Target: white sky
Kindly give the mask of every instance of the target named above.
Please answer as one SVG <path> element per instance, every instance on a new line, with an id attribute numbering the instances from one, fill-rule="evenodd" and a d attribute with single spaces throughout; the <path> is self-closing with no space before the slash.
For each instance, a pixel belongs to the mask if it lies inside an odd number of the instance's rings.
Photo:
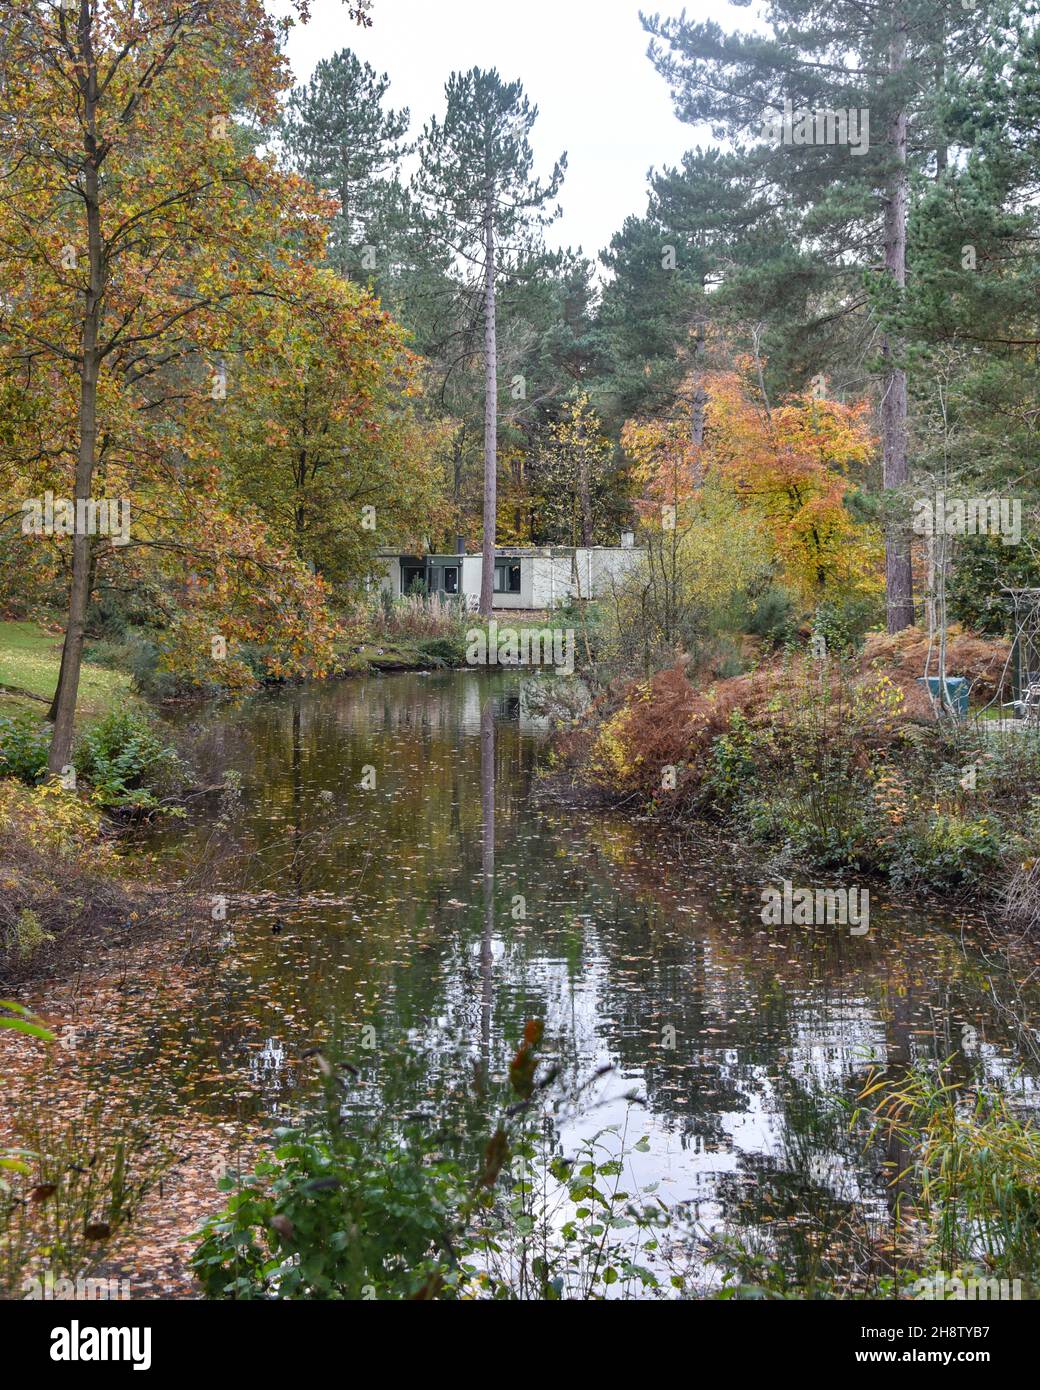
<path id="1" fill-rule="evenodd" d="M 628 215 L 645 212 L 647 170 L 677 164 L 685 150 L 709 142 L 707 131 L 683 124 L 673 114 L 669 90 L 646 57 L 648 38 L 639 21 L 640 0 L 373 0 L 373 27 L 363 30 L 349 22 L 342 0 L 313 0 L 311 21 L 293 30 L 287 51 L 297 82 L 308 80 L 317 61 L 347 46 L 391 80 L 387 104 L 411 109 L 413 134 L 417 134 L 431 113 L 444 114 L 444 82 L 452 70 L 497 67 L 505 80 L 520 79 L 540 114 L 532 135 L 539 175 L 547 177 L 556 158 L 566 149 L 570 163 L 561 196 L 563 216 L 546 231 L 550 245 L 581 247 L 593 260 Z M 716 19 L 727 29 L 749 27 L 750 13 L 719 0 L 685 0 L 689 15 Z M 677 13 L 684 0 L 642 0 L 647 12 Z"/>

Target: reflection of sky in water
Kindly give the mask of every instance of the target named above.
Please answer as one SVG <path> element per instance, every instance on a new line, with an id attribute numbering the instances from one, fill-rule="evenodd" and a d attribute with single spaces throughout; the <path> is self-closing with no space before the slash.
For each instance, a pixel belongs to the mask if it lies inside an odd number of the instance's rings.
<path id="1" fill-rule="evenodd" d="M 528 1017 L 545 1019 L 549 1051 L 575 1088 L 605 1063 L 615 1068 L 583 1091 L 581 1108 L 558 1119 L 563 1152 L 608 1124 L 623 1124 L 631 1092 L 646 1103 L 630 1110 L 629 1140 L 648 1134 L 650 1150 L 630 1157 L 631 1178 L 661 1182 L 664 1200 L 689 1202 L 705 1225 L 715 1226 L 750 1201 L 806 1208 L 857 1203 L 881 1217 L 887 1198 L 878 1163 L 864 1156 L 835 1100 L 852 1101 L 870 1070 L 952 1053 L 959 1077 L 981 1076 L 1029 1104 L 1037 1082 L 1024 1076 L 998 958 L 984 958 L 946 921 L 872 897 L 870 933 L 856 939 L 836 928 L 763 928 L 759 884 L 745 884 L 727 867 L 725 851 L 678 844 L 603 811 L 561 808 L 532 788 L 543 732 L 518 698 L 518 677 L 463 674 L 363 679 L 257 698 L 237 710 L 190 714 L 209 781 L 234 768 L 243 776 L 243 802 L 222 827 L 210 812 L 166 833 L 166 844 L 206 889 L 229 895 L 228 921 L 213 925 L 211 988 L 183 1028 L 185 1097 L 219 1112 L 232 1104 L 212 1075 L 247 1072 L 261 1111 L 281 1116 L 309 1067 L 299 1055 L 316 1042 L 361 1068 L 358 1103 L 375 1103 L 381 1087 L 399 1112 L 435 1115 L 460 1104 L 476 1061 L 501 1078 Z M 493 879 L 486 877 L 485 826 L 494 825 Z M 410 1037 L 417 1062 L 401 1066 L 397 1046 Z M 490 696 L 494 718 L 493 747 L 481 715 Z M 375 789 L 360 789 L 366 767 L 376 769 Z M 374 1027 L 377 1047 L 364 1048 L 364 1027 Z"/>

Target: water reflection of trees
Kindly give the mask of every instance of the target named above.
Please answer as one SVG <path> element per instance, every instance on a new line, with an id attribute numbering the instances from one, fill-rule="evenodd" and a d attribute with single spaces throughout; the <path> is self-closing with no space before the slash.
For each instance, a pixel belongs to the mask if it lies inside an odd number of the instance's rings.
<path id="1" fill-rule="evenodd" d="M 865 1161 L 835 1099 L 853 1100 L 870 1066 L 898 1068 L 922 1056 L 955 1055 L 955 1073 L 966 1079 L 978 1066 L 1006 1084 L 1013 1066 L 1012 1030 L 993 1003 L 1006 988 L 997 971 L 944 927 L 875 906 L 869 936 L 854 939 L 833 929 L 766 929 L 758 918 L 758 885 L 745 889 L 716 855 L 691 868 L 667 842 L 597 813 L 536 807 L 531 797 L 536 742 L 521 732 L 515 698 L 480 676 L 377 679 L 262 700 L 216 722 L 206 737 L 246 782 L 241 815 L 215 836 L 203 817 L 181 841 L 181 854 L 211 853 L 215 872 L 246 892 L 276 888 L 287 931 L 272 938 L 269 902 L 231 913 L 233 949 L 215 968 L 212 1001 L 186 1028 L 185 1054 L 229 1070 L 256 1056 L 281 1060 L 251 1068 L 262 1106 L 283 1106 L 301 1048 L 318 1040 L 363 1069 L 357 1104 L 383 1104 L 459 1135 L 480 1130 L 473 1118 L 530 1016 L 546 1019 L 549 1042 L 564 1051 L 565 1075 L 577 1080 L 604 1059 L 642 1090 L 661 1146 L 676 1144 L 684 1157 L 683 1192 L 714 1217 L 774 1219 L 796 1248 L 810 1211 L 834 1224 L 855 1208 L 883 1215 L 887 1199 L 879 1154 Z M 965 1020 L 981 1034 L 975 1053 L 957 1045 Z M 361 1043 L 363 1027 L 373 1025 L 379 1046 L 367 1053 Z M 376 789 L 360 791 L 362 768 L 376 768 Z M 526 900 L 525 916 L 511 916 L 516 893 Z"/>

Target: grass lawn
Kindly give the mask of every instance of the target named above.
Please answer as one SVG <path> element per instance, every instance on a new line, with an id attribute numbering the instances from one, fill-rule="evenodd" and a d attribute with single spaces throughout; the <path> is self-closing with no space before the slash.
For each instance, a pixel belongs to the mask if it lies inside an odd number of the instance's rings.
<path id="1" fill-rule="evenodd" d="M 61 659 L 61 638 L 32 622 L 0 622 L 0 713 L 9 714 L 24 708 L 43 714 L 55 690 Z M 84 662 L 79 687 L 78 716 L 97 717 L 118 703 L 132 699 L 130 675 Z"/>

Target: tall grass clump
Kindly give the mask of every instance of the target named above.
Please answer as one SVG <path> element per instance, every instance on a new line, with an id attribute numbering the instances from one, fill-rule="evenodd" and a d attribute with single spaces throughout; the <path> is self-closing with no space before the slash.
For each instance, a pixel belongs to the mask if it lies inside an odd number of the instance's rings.
<path id="1" fill-rule="evenodd" d="M 385 635 L 413 638 L 452 637 L 464 627 L 465 609 L 458 599 L 437 594 L 414 594 L 395 599 L 385 619 Z"/>
<path id="2" fill-rule="evenodd" d="M 1040 1132 L 1032 1115 L 1018 1115 L 1005 1095 L 952 1082 L 944 1070 L 919 1065 L 897 1081 L 869 1080 L 859 1099 L 872 1104 L 872 1134 L 904 1146 L 911 1159 L 902 1172 L 891 1172 L 892 1184 L 906 1184 L 911 1211 L 926 1231 L 926 1252 L 941 1271 L 980 1262 L 990 1274 L 1035 1283 L 1040 1276 Z"/>

